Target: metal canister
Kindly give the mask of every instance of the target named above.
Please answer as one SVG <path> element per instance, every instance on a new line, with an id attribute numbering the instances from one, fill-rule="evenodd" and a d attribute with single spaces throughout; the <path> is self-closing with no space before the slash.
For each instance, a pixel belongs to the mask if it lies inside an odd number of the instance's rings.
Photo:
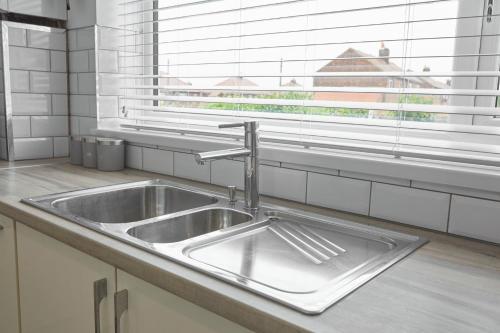
<path id="1" fill-rule="evenodd" d="M 125 163 L 125 144 L 124 140 L 119 139 L 107 138 L 97 138 L 97 166 L 98 170 L 105 171 L 118 171 L 124 169 Z"/>
<path id="2" fill-rule="evenodd" d="M 79 136 L 71 136 L 70 151 L 70 163 L 76 165 L 82 165 L 82 138 Z"/>
<path id="3" fill-rule="evenodd" d="M 96 138 L 92 136 L 85 136 L 81 138 L 83 139 L 82 140 L 83 166 L 89 168 L 96 168 L 97 164 L 97 151 Z"/>

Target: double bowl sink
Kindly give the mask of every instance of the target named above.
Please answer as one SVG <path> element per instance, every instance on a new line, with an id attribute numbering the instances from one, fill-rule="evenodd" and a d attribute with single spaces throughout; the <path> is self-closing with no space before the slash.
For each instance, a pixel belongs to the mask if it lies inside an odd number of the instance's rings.
<path id="1" fill-rule="evenodd" d="M 422 245 L 427 241 L 418 237 L 297 210 L 293 210 L 271 205 L 264 205 L 254 212 L 246 211 L 242 202 L 231 203 L 220 194 L 161 180 L 151 180 L 25 199 L 24 202 L 84 226 L 241 287 L 279 302 L 307 314 L 318 314 Z"/>

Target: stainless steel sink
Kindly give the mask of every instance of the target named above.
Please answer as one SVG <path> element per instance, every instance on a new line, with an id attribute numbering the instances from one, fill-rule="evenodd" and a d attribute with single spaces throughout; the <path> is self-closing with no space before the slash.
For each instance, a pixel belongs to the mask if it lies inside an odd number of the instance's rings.
<path id="1" fill-rule="evenodd" d="M 217 201 L 214 197 L 200 194 L 195 192 L 159 184 L 150 183 L 146 183 L 130 187 L 120 188 L 98 192 L 82 193 L 78 195 L 72 195 L 52 202 L 52 206 L 59 212 L 88 220 L 93 222 L 104 223 L 126 223 L 145 220 L 177 212 L 191 209 L 212 204 Z"/>
<path id="2" fill-rule="evenodd" d="M 257 211 L 247 212 L 242 201 L 232 203 L 219 194 L 160 180 L 146 181 L 25 199 L 24 202 L 143 249 L 269 298 L 305 313 L 318 314 L 424 244 L 426 240 L 418 237 L 297 210 L 293 210 L 271 205 L 262 205 Z"/>
<path id="3" fill-rule="evenodd" d="M 232 209 L 211 208 L 213 209 L 206 209 L 167 219 L 159 222 L 138 226 L 130 229 L 126 232 L 131 236 L 150 243 L 170 243 L 177 242 L 243 223 L 252 220 L 252 216 Z"/>

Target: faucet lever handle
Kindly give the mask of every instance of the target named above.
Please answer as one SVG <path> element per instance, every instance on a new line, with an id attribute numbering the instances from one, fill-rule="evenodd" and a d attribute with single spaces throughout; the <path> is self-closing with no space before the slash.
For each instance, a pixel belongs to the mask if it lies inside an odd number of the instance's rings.
<path id="1" fill-rule="evenodd" d="M 245 123 L 230 123 L 226 124 L 221 124 L 217 127 L 222 128 L 227 128 L 244 127 L 245 125 Z"/>

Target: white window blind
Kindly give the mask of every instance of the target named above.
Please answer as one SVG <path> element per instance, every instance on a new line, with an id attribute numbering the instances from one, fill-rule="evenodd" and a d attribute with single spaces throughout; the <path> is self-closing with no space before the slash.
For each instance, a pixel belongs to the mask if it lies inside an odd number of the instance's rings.
<path id="1" fill-rule="evenodd" d="M 334 149 L 408 157 L 437 159 L 458 162 L 500 166 L 500 133 L 497 104 L 500 57 L 498 0 L 368 0 L 362 1 L 332 0 L 138 0 L 122 2 L 120 16 L 122 20 L 119 57 L 121 116 L 120 127 L 130 130 L 157 131 L 233 139 L 239 137 L 240 131 L 217 129 L 219 123 L 253 119 L 261 122 L 262 141 L 318 149 Z"/>

